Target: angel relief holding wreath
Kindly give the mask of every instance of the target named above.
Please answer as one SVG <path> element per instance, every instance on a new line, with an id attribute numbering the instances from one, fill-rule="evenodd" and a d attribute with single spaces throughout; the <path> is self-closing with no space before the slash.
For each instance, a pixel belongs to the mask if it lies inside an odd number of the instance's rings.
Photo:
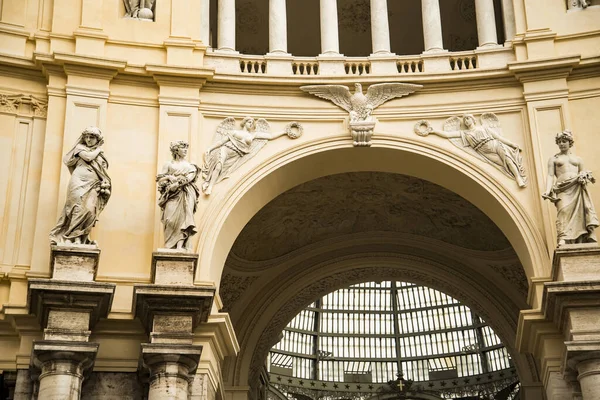
<path id="1" fill-rule="evenodd" d="M 522 162 L 521 151 L 518 145 L 503 137 L 498 117 L 493 113 L 485 113 L 480 116 L 481 125 L 477 127 L 475 117 L 470 114 L 465 114 L 462 118 L 455 116 L 446 120 L 442 131 L 433 129 L 427 121 L 419 121 L 415 126 L 415 132 L 422 137 L 432 133 L 450 140 L 454 145 L 495 166 L 508 176 L 516 180 L 519 187 L 526 187 L 527 179 Z"/>
<path id="2" fill-rule="evenodd" d="M 245 117 L 241 123 L 241 129 L 236 129 L 236 122 L 234 118 L 228 117 L 218 125 L 212 144 L 205 153 L 205 162 L 202 168 L 202 191 L 207 195 L 211 194 L 213 186 L 227 177 L 261 149 L 270 141 L 286 134 L 291 140 L 300 137 L 302 133 L 302 126 L 295 122 L 289 123 L 283 132 L 270 133 L 270 124 L 264 119 L 255 120 L 251 117 Z"/>

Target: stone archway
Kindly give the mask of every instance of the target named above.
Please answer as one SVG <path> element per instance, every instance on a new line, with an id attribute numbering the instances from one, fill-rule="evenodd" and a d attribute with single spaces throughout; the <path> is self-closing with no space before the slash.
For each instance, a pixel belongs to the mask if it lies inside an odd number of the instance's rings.
<path id="1" fill-rule="evenodd" d="M 473 205 L 449 190 L 417 178 L 396 174 L 376 172 L 357 172 L 326 176 L 305 183 L 285 192 L 270 202 L 255 215 L 239 235 L 228 256 L 220 287 L 225 312 L 229 312 L 242 349 L 236 361 L 228 366 L 228 383 L 235 386 L 256 382 L 268 351 L 288 322 L 301 310 L 320 296 L 350 284 L 373 280 L 402 280 L 425 285 L 447 293 L 470 307 L 493 327 L 505 344 L 524 383 L 538 381 L 528 357 L 519 354 L 514 347 L 520 310 L 527 308 L 528 283 L 523 268 L 509 242 L 489 218 Z"/>
<path id="2" fill-rule="evenodd" d="M 528 278 L 548 276 L 549 257 L 544 241 L 531 216 L 522 204 L 523 198 L 508 189 L 481 165 L 453 154 L 422 143 L 418 145 L 395 140 L 381 141 L 376 148 L 349 148 L 346 140 L 335 139 L 316 143 L 305 144 L 265 161 L 247 175 L 236 180 L 231 177 L 228 190 L 214 197 L 204 215 L 198 249 L 201 258 L 195 281 L 219 284 L 227 256 L 235 240 L 246 224 L 262 207 L 282 193 L 302 183 L 321 177 L 344 172 L 369 171 L 397 173 L 416 177 L 439 185 L 463 197 L 487 215 L 506 237 L 517 254 Z"/>

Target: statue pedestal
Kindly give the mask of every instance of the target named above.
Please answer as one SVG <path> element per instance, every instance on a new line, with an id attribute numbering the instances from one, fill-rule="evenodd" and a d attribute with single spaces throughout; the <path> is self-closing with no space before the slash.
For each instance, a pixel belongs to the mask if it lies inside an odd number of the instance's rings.
<path id="1" fill-rule="evenodd" d="M 152 275 L 154 283 L 160 285 L 179 285 L 192 286 L 198 261 L 198 254 L 168 249 L 160 249 L 153 253 L 152 262 Z"/>
<path id="2" fill-rule="evenodd" d="M 134 308 L 136 314 L 149 334 L 150 343 L 141 345 L 142 355 L 141 366 L 144 372 L 148 373 L 150 382 L 149 397 L 153 399 L 187 399 L 190 383 L 193 379 L 201 354 L 202 346 L 193 345 L 193 332 L 198 325 L 207 321 L 211 311 L 215 288 L 210 286 L 194 286 L 193 281 L 199 255 L 178 251 L 161 250 L 153 253 L 152 268 L 153 284 L 134 285 Z"/>
<path id="3" fill-rule="evenodd" d="M 93 281 L 97 268 L 100 251 L 96 246 L 52 246 L 51 259 L 52 279 L 30 279 L 28 283 L 29 302 L 29 312 L 37 316 L 43 329 L 43 340 L 34 342 L 31 359 L 31 369 L 34 374 L 39 373 L 39 398 L 57 399 L 62 398 L 79 398 L 85 372 L 92 368 L 99 345 L 95 343 L 89 343 L 91 330 L 100 318 L 105 318 L 110 310 L 116 285 L 108 283 L 98 283 Z"/>
<path id="4" fill-rule="evenodd" d="M 353 140 L 353 145 L 356 147 L 370 147 L 374 128 L 376 123 L 375 121 L 361 121 L 359 122 L 350 122 L 349 125 L 351 132 Z"/>
<path id="5" fill-rule="evenodd" d="M 583 400 L 597 399 L 597 395 L 600 391 L 600 273 L 600 248 L 596 243 L 590 244 L 576 244 L 564 245 L 556 249 L 553 260 L 553 277 L 554 281 L 545 283 L 542 301 L 542 311 L 546 321 L 551 321 L 564 339 L 564 347 L 562 364 L 562 375 L 579 381 Z"/>
<path id="6" fill-rule="evenodd" d="M 566 244 L 559 247 L 555 250 L 553 261 L 553 267 L 552 276 L 554 281 L 577 281 L 596 280 L 600 279 L 600 246 L 596 243 L 589 243 L 587 244 Z"/>

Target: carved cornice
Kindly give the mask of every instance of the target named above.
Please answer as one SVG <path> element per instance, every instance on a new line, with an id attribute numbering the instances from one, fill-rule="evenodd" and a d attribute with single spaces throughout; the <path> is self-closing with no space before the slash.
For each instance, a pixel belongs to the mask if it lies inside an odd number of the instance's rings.
<path id="1" fill-rule="evenodd" d="M 31 95 L 19 94 L 4 94 L 0 93 L 0 112 L 5 113 L 42 118 L 46 118 L 47 114 L 48 103 L 46 99 L 42 99 Z"/>
<path id="2" fill-rule="evenodd" d="M 508 64 L 508 69 L 523 83 L 547 80 L 561 78 L 566 78 L 571 72 L 573 68 L 581 62 L 581 56 L 571 56 L 561 57 L 514 62 Z"/>

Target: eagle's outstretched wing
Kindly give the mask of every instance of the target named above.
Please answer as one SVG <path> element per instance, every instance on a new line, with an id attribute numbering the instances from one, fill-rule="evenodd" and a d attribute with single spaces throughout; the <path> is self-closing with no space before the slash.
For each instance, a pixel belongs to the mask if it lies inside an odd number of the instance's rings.
<path id="1" fill-rule="evenodd" d="M 422 85 L 415 84 L 395 83 L 383 83 L 379 84 L 370 85 L 366 95 L 368 104 L 372 106 L 373 109 L 377 107 L 385 102 L 394 98 L 405 96 L 414 92 L 422 87 Z"/>
<path id="2" fill-rule="evenodd" d="M 341 85 L 312 85 L 308 86 L 301 86 L 300 89 L 321 98 L 331 101 L 338 106 L 349 112 L 352 111 L 352 106 L 350 101 L 351 95 L 349 88 L 345 86 Z"/>

